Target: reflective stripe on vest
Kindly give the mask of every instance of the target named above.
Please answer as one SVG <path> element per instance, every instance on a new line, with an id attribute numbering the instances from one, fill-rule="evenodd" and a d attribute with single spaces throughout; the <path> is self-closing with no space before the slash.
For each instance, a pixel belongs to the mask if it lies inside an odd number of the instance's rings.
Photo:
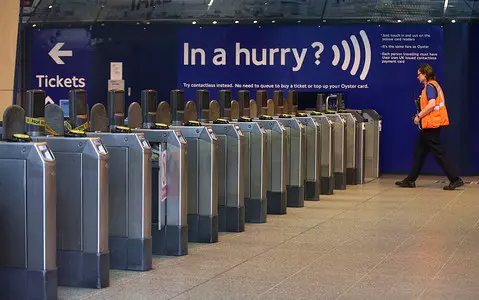
<path id="1" fill-rule="evenodd" d="M 446 104 L 442 101 L 439 105 L 434 106 L 433 110 L 434 108 L 434 110 L 438 110 L 441 108 L 439 107 L 444 107 L 445 105 Z"/>

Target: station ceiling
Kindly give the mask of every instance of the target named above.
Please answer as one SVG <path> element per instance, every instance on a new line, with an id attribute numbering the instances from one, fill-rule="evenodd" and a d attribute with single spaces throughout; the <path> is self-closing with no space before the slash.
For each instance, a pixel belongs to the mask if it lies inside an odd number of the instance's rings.
<path id="1" fill-rule="evenodd" d="M 24 22 L 37 24 L 46 23 L 87 23 L 110 22 L 199 22 L 210 22 L 214 20 L 220 23 L 231 23 L 237 20 L 243 23 L 255 20 L 262 22 L 361 22 L 405 22 L 424 23 L 428 22 L 470 21 L 479 19 L 479 0 L 348 0 L 24 0 Z"/>

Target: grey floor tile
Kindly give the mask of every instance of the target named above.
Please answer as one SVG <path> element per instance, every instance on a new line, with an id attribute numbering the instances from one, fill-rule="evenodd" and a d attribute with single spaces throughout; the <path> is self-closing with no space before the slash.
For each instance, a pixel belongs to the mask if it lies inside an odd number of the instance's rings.
<path id="1" fill-rule="evenodd" d="M 395 276 L 415 278 L 433 278 L 445 264 L 449 258 L 449 255 L 444 255 L 438 254 L 431 250 L 431 253 L 420 255 L 409 255 L 393 254 L 384 259 L 384 260 L 371 271 L 371 275 L 378 275 Z"/>
<path id="2" fill-rule="evenodd" d="M 407 300 L 412 299 L 416 299 L 421 295 L 428 285 L 428 280 L 413 279 L 393 276 L 366 276 L 338 298 L 342 300 L 363 299 L 373 300 L 392 299 L 398 300 L 402 299 Z"/>
<path id="3" fill-rule="evenodd" d="M 479 299 L 479 285 L 477 284 L 477 280 L 472 281 L 454 280 L 450 280 L 438 279 L 433 281 L 419 299 L 422 300 L 451 300 L 449 299 L 458 300 L 475 300 Z"/>
<path id="4" fill-rule="evenodd" d="M 473 281 L 479 279 L 479 259 L 475 258 L 465 258 L 459 255 L 454 254 L 452 258 L 448 261 L 440 271 L 437 276 L 439 278 L 451 280 L 468 280 Z"/>
<path id="5" fill-rule="evenodd" d="M 304 208 L 289 208 L 286 215 L 269 215 L 266 224 L 247 224 L 243 233 L 220 233 L 219 242 L 212 244 L 189 243 L 189 255 L 181 257 L 153 257 L 153 271 L 140 272 L 111 271 L 111 287 L 101 290 L 59 288 L 59 299 L 92 300 L 114 299 L 127 300 L 202 299 L 419 299 L 479 299 L 477 284 L 479 270 L 479 187 L 469 187 L 452 193 L 444 192 L 441 185 L 433 183 L 441 177 L 421 176 L 416 189 L 403 189 L 393 186 L 399 176 L 387 176 L 364 185 L 350 186 L 345 191 L 335 191 L 334 195 L 321 195 L 321 201 L 315 202 L 306 201 Z"/>
<path id="6" fill-rule="evenodd" d="M 369 273 L 372 269 L 386 257 L 386 255 L 368 254 L 360 253 L 352 254 L 334 253 L 334 252 L 321 258 L 320 260 L 316 261 L 309 266 L 309 269 L 330 273 L 339 273 L 362 274 L 364 275 Z"/>

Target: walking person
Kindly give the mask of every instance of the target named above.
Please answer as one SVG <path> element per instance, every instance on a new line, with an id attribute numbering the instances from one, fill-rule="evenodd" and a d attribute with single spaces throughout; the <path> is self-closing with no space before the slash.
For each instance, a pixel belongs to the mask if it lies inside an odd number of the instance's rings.
<path id="1" fill-rule="evenodd" d="M 417 141 L 414 152 L 414 161 L 408 177 L 395 183 L 401 187 L 414 188 L 416 181 L 423 166 L 427 154 L 431 152 L 439 165 L 450 181 L 449 185 L 445 186 L 443 190 L 453 190 L 464 185 L 463 181 L 456 173 L 453 166 L 447 159 L 443 148 L 440 141 L 440 136 L 441 128 L 449 125 L 448 115 L 445 103 L 445 99 L 443 91 L 438 83 L 432 67 L 428 64 L 423 64 L 419 66 L 417 77 L 420 83 L 424 85 L 420 98 L 420 111 L 414 116 L 414 123 L 420 127 Z"/>

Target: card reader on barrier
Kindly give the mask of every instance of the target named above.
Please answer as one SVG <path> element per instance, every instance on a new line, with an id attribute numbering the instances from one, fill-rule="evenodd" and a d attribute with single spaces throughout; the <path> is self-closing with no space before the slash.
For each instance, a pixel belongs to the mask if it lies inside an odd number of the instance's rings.
<path id="1" fill-rule="evenodd" d="M 32 142 L 30 136 L 23 134 L 25 130 L 25 111 L 20 107 L 15 105 L 6 108 L 3 119 L 3 126 L 2 130 L 3 140 L 0 144 L 0 207 L 0 241 L 0 298 L 4 299 L 27 300 L 33 299 L 48 300 L 57 300 L 57 294 L 56 231 L 56 164 L 55 157 L 45 142 Z"/>

